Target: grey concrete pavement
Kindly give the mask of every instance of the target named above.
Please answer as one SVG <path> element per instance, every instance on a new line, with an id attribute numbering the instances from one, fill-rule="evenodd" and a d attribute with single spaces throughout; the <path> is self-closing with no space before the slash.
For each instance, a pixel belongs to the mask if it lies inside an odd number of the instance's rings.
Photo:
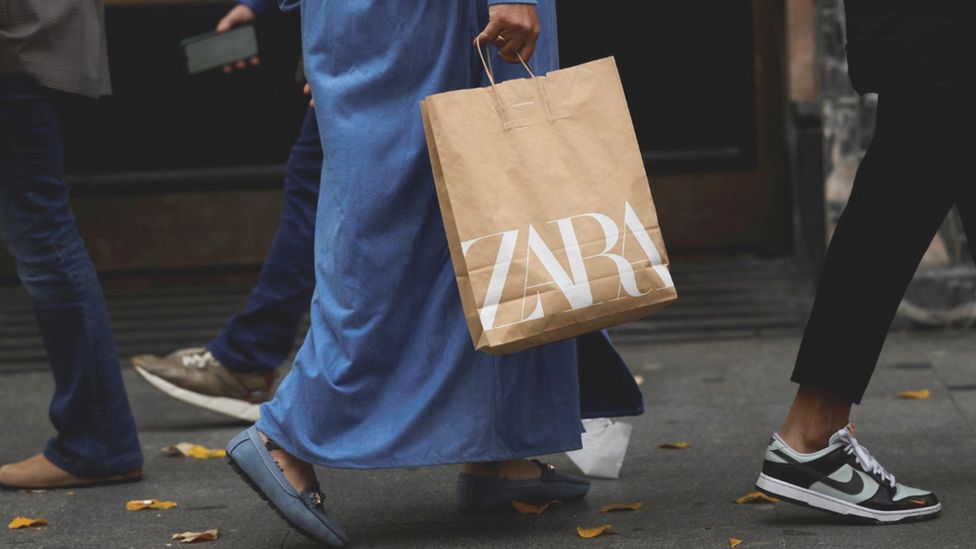
<path id="1" fill-rule="evenodd" d="M 969 333 L 893 334 L 866 399 L 855 411 L 859 439 L 905 483 L 935 490 L 944 502 L 944 515 L 935 521 L 903 526 L 856 526 L 832 516 L 788 505 L 734 505 L 731 500 L 751 490 L 769 433 L 778 427 L 794 390 L 788 379 L 798 342 L 795 337 L 645 345 L 629 343 L 621 348 L 635 372 L 643 376 L 647 413 L 635 419 L 632 443 L 619 481 L 595 480 L 588 500 L 534 516 L 463 517 L 454 508 L 454 467 L 386 471 L 319 470 L 330 508 L 359 547 L 543 547 L 727 547 L 730 536 L 745 540 L 740 547 L 972 547 L 976 497 L 976 337 Z M 125 373 L 147 459 L 145 480 L 137 484 L 103 488 L 39 493 L 0 492 L 0 522 L 6 523 L 16 515 L 44 516 L 51 525 L 37 530 L 0 531 L 0 547 L 162 548 L 174 532 L 220 528 L 222 539 L 202 547 L 267 548 L 315 546 L 292 532 L 220 460 L 200 461 L 162 456 L 159 448 L 185 440 L 219 448 L 243 426 L 164 398 L 129 371 Z M 0 463 L 21 459 L 39 450 L 52 431 L 45 416 L 52 381 L 45 371 L 0 375 L 3 418 Z M 178 500 L 180 506 L 172 511 L 125 512 L 125 500 L 145 498 Z M 579 539 L 574 528 L 610 523 L 619 534 L 590 540 Z M 600 515 L 601 504 L 643 500 L 641 511 Z M 930 400 L 896 400 L 897 391 L 923 388 L 933 390 Z M 658 450 L 658 443 L 683 440 L 693 444 L 688 450 Z M 571 463 L 562 455 L 552 458 L 561 469 L 573 470 Z"/>

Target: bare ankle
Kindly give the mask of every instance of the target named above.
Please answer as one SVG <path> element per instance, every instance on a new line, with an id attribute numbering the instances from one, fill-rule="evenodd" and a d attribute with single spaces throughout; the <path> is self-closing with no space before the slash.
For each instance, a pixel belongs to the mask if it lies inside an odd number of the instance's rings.
<path id="1" fill-rule="evenodd" d="M 259 435 L 262 441 L 269 446 L 268 450 L 286 478 L 295 489 L 300 492 L 316 483 L 317 479 L 312 465 L 292 455 L 285 450 L 279 447 L 263 433 L 259 431 Z"/>
<path id="2" fill-rule="evenodd" d="M 781 439 L 794 451 L 800 453 L 814 453 L 828 446 L 828 442 L 830 437 L 834 431 L 827 433 L 819 433 L 815 434 L 794 429 L 790 429 L 784 426 L 779 433 Z"/>
<path id="3" fill-rule="evenodd" d="M 806 386 L 801 386 L 780 432 L 780 437 L 795 451 L 802 453 L 811 453 L 825 448 L 833 434 L 848 423 L 852 404 L 849 400 L 827 391 Z"/>
<path id="4" fill-rule="evenodd" d="M 462 472 L 466 474 L 477 476 L 494 478 L 497 477 L 499 466 L 499 462 L 482 462 L 478 463 L 468 463 L 462 465 Z"/>

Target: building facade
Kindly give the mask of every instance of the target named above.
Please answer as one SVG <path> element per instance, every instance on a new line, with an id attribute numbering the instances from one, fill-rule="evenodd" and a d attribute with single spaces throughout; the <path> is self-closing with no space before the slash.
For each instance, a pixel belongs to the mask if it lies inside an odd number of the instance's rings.
<path id="1" fill-rule="evenodd" d="M 751 0 L 614 3 L 613 9 L 594 9 L 590 3 L 557 1 L 562 64 L 571 65 L 613 54 L 617 61 L 650 178 L 664 236 L 674 259 L 746 255 L 792 257 L 813 279 L 832 227 L 844 206 L 859 162 L 872 135 L 876 97 L 856 95 L 848 82 L 844 52 L 843 0 Z M 260 26 L 262 67 L 230 78 L 220 73 L 188 76 L 178 46 L 180 39 L 210 30 L 233 3 L 223 0 L 107 0 L 107 29 L 115 95 L 92 106 L 70 110 L 65 124 L 67 164 L 79 224 L 95 261 L 107 279 L 194 280 L 257 272 L 277 224 L 282 167 L 307 101 L 295 76 L 299 55 L 296 17 L 280 15 L 265 19 Z M 958 217 L 952 215 L 934 243 L 902 309 L 906 319 L 932 324 L 963 323 L 974 317 L 976 277 Z M 12 261 L 0 254 L 0 277 L 13 278 Z"/>

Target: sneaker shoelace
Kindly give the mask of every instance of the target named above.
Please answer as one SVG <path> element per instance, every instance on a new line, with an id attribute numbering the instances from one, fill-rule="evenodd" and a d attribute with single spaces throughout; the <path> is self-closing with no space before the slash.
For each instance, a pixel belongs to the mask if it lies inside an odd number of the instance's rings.
<path id="1" fill-rule="evenodd" d="M 864 446 L 860 445 L 856 439 L 848 433 L 843 433 L 839 436 L 845 444 L 845 452 L 851 455 L 854 455 L 857 461 L 865 471 L 876 475 L 881 478 L 883 482 L 887 482 L 893 489 L 896 485 L 896 481 L 895 476 L 884 468 L 870 453 Z"/>
<path id="2" fill-rule="evenodd" d="M 192 367 L 202 369 L 207 367 L 217 362 L 214 356 L 209 351 L 203 350 L 202 352 L 187 354 L 180 356 L 183 366 L 188 367 Z"/>

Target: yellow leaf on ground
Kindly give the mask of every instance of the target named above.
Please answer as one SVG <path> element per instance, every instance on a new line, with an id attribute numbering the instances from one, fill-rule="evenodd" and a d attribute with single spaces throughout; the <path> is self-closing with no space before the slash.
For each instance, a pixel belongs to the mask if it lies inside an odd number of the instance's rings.
<path id="1" fill-rule="evenodd" d="M 129 511 L 136 511 L 150 509 L 165 510 L 177 507 L 177 502 L 169 501 L 164 501 L 153 499 L 147 500 L 134 500 L 126 502 L 126 509 Z"/>
<path id="2" fill-rule="evenodd" d="M 730 548 L 734 548 L 741 544 L 743 540 L 736 538 L 732 537 L 734 538 L 729 538 L 729 544 Z"/>
<path id="3" fill-rule="evenodd" d="M 657 448 L 664 449 L 686 449 L 691 447 L 691 443 L 687 442 L 671 442 L 667 443 L 659 444 Z"/>
<path id="4" fill-rule="evenodd" d="M 553 500 L 537 505 L 516 501 L 512 501 L 512 505 L 520 514 L 540 514 L 546 511 L 550 506 L 562 504 L 560 500 Z"/>
<path id="5" fill-rule="evenodd" d="M 922 389 L 920 390 L 916 390 L 904 391 L 897 394 L 897 397 L 903 399 L 926 399 L 930 397 L 930 389 Z"/>
<path id="6" fill-rule="evenodd" d="M 226 450 L 222 449 L 212 449 L 197 445 L 192 445 L 187 454 L 190 457 L 198 459 L 203 459 L 222 458 L 226 457 Z"/>
<path id="7" fill-rule="evenodd" d="M 601 506 L 600 511 L 602 513 L 619 511 L 638 510 L 643 507 L 643 502 L 636 502 L 632 503 L 623 503 L 613 504 Z"/>
<path id="8" fill-rule="evenodd" d="M 46 519 L 42 518 L 29 518 L 21 516 L 16 516 L 8 525 L 8 529 L 19 529 L 29 527 L 37 527 L 46 526 L 48 523 Z"/>
<path id="9" fill-rule="evenodd" d="M 637 374 L 633 376 L 635 381 L 638 386 L 642 385 L 645 383 L 645 379 L 643 375 Z"/>
<path id="10" fill-rule="evenodd" d="M 780 500 L 776 498 L 755 490 L 754 492 L 750 492 L 734 500 L 736 504 L 759 503 L 768 503 L 772 504 L 779 503 Z"/>
<path id="11" fill-rule="evenodd" d="M 606 534 L 613 534 L 612 525 L 607 524 L 596 527 L 590 528 L 577 527 L 577 532 L 580 537 L 588 539 L 597 537 Z"/>
<path id="12" fill-rule="evenodd" d="M 226 450 L 222 449 L 213 449 L 191 443 L 183 442 L 175 445 L 163 448 L 162 452 L 167 455 L 172 456 L 180 456 L 191 457 L 197 459 L 203 459 L 222 458 L 226 456 Z"/>
<path id="13" fill-rule="evenodd" d="M 184 544 L 191 543 L 205 542 L 217 540 L 219 537 L 219 529 L 213 529 L 202 532 L 186 532 L 175 534 L 170 538 Z"/>

